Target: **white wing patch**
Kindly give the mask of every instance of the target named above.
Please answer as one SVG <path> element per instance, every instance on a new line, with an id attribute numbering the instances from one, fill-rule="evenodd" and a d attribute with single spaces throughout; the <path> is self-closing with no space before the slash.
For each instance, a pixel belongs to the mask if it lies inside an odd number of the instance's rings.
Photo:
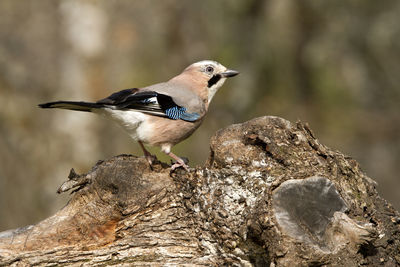
<path id="1" fill-rule="evenodd" d="M 149 103 L 155 104 L 159 104 L 157 100 L 157 97 L 153 97 L 146 99 L 146 102 Z"/>

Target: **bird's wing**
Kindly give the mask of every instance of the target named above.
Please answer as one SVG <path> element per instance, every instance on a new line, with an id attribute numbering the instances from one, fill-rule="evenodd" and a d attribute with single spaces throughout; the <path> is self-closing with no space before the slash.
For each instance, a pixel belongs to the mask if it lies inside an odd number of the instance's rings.
<path id="1" fill-rule="evenodd" d="M 198 120 L 201 115 L 195 112 L 191 113 L 187 112 L 185 107 L 180 106 L 174 102 L 174 100 L 168 95 L 156 92 L 157 91 L 150 91 L 134 88 L 132 89 L 128 89 L 122 90 L 113 94 L 108 97 L 96 102 L 98 104 L 103 104 L 110 108 L 122 110 L 135 110 L 152 115 L 165 117 L 171 119 L 177 120 L 179 119 L 192 122 Z"/>
<path id="2" fill-rule="evenodd" d="M 133 94 L 137 93 L 140 90 L 137 88 L 133 88 L 129 89 L 125 89 L 114 93 L 106 98 L 100 100 L 95 103 L 102 104 L 114 104 L 122 102 L 126 100 L 126 98 Z"/>

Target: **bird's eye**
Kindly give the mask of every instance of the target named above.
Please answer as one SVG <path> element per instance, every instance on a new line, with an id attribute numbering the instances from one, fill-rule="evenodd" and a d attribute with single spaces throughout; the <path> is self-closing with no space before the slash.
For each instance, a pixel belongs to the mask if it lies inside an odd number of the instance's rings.
<path id="1" fill-rule="evenodd" d="M 209 73 L 213 73 L 214 69 L 213 67 L 209 66 L 206 68 L 206 72 Z"/>

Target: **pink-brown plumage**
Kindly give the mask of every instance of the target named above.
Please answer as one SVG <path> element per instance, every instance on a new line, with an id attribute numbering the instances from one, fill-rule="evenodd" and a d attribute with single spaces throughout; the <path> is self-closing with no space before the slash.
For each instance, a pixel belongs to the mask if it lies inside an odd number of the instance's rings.
<path id="1" fill-rule="evenodd" d="M 237 71 L 230 70 L 215 61 L 205 60 L 193 64 L 186 68 L 183 72 L 164 83 L 160 83 L 141 88 L 128 89 L 117 92 L 102 100 L 95 102 L 57 101 L 38 105 L 43 108 L 58 108 L 92 112 L 100 114 L 120 124 L 128 133 L 131 137 L 139 142 L 149 163 L 152 164 L 152 156 L 145 148 L 143 143 L 153 146 L 159 146 L 161 150 L 177 161 L 171 168 L 182 167 L 188 170 L 188 167 L 183 160 L 172 153 L 171 148 L 178 143 L 189 137 L 201 124 L 208 109 L 210 102 L 217 91 L 224 83 L 226 78 L 238 75 Z"/>

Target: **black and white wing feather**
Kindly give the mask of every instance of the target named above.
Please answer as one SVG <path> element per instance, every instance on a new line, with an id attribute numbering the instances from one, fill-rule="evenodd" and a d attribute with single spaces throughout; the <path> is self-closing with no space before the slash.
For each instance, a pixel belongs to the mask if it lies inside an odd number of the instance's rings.
<path id="1" fill-rule="evenodd" d="M 106 98 L 100 100 L 95 103 L 70 101 L 59 101 L 46 103 L 38 105 L 42 108 L 59 108 L 82 111 L 92 111 L 93 109 L 108 108 L 119 110 L 133 110 L 156 116 L 164 117 L 175 120 L 181 119 L 182 120 L 193 122 L 200 118 L 200 114 L 195 112 L 191 113 L 187 112 L 186 108 L 178 105 L 174 101 L 171 97 L 165 94 L 154 92 L 156 91 L 144 91 L 136 88 L 125 89 L 115 93 Z"/>
<path id="2" fill-rule="evenodd" d="M 130 110 L 137 110 L 148 114 L 165 117 L 176 120 L 180 119 L 187 121 L 197 121 L 201 116 L 197 113 L 191 113 L 187 112 L 186 108 L 181 106 L 177 105 L 170 96 L 153 91 L 141 91 L 133 89 L 127 89 L 132 91 L 128 96 L 128 90 L 123 90 L 114 94 L 107 98 L 99 101 L 97 103 L 112 102 L 114 103 L 110 103 L 115 109 Z"/>

